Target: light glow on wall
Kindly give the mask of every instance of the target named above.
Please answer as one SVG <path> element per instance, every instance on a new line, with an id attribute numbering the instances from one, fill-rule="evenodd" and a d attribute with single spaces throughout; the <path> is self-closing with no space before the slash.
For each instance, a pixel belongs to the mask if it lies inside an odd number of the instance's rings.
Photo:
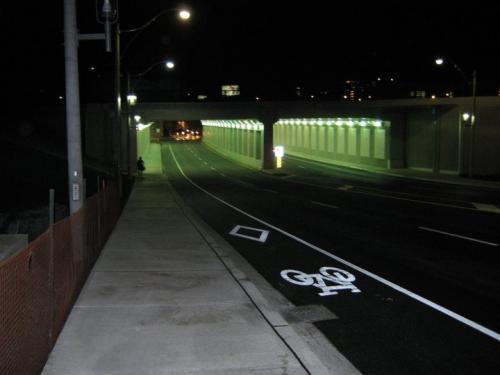
<path id="1" fill-rule="evenodd" d="M 339 126 L 357 127 L 355 126 L 364 127 L 374 127 L 379 128 L 383 127 L 384 123 L 382 120 L 371 118 L 293 118 L 289 119 L 280 119 L 275 125 L 308 125 L 315 126 L 313 125 L 322 126 Z"/>
<path id="2" fill-rule="evenodd" d="M 154 122 L 151 122 L 146 124 L 140 123 L 139 122 L 136 126 L 136 129 L 139 131 L 141 131 L 145 129 L 150 127 L 153 123 Z"/>
<path id="3" fill-rule="evenodd" d="M 212 127 L 235 128 L 235 129 L 258 130 L 264 130 L 264 124 L 259 121 L 252 119 L 245 119 L 243 120 L 201 120 L 202 126 Z"/>

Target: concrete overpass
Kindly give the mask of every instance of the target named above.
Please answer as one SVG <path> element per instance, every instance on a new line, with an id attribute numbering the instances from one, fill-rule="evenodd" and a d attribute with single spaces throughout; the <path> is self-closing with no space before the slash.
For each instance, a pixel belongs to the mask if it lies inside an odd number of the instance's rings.
<path id="1" fill-rule="evenodd" d="M 141 103 L 134 109 L 146 121 L 160 122 L 167 120 L 200 120 L 204 126 L 204 142 L 217 151 L 240 162 L 260 168 L 273 168 L 274 164 L 272 149 L 275 144 L 284 145 L 287 153 L 336 164 L 385 168 L 411 168 L 437 173 L 467 174 L 470 167 L 475 175 L 487 175 L 500 174 L 500 97 L 477 97 L 475 126 L 471 127 L 463 118 L 463 113 L 472 113 L 472 97 L 459 98 L 392 100 L 388 101 L 334 102 L 297 101 L 281 102 L 207 102 Z M 89 124 L 88 135 L 96 128 L 95 124 Z M 97 108 L 89 107 L 89 112 L 95 112 Z"/>

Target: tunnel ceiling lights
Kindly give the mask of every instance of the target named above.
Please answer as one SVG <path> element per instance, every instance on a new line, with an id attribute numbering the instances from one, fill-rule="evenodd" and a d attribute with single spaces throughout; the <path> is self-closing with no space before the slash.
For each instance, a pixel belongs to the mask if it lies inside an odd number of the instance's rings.
<path id="1" fill-rule="evenodd" d="M 382 127 L 384 123 L 382 120 L 370 118 L 295 118 L 291 119 L 281 119 L 275 124 L 282 125 L 303 125 L 336 126 L 346 126 L 351 127 L 355 126 L 366 127 L 374 127 L 378 128 Z"/>
<path id="2" fill-rule="evenodd" d="M 250 119 L 245 119 L 243 120 L 202 120 L 201 122 L 203 126 L 214 127 L 234 128 L 238 129 L 257 130 L 264 130 L 264 124 L 256 120 Z"/>
<path id="3" fill-rule="evenodd" d="M 290 119 L 280 119 L 275 125 L 303 125 L 308 126 L 312 125 L 323 126 L 339 126 L 356 127 L 354 126 L 363 127 L 370 127 L 381 128 L 386 123 L 381 120 L 372 118 L 294 118 Z M 261 122 L 251 119 L 246 119 L 242 120 L 201 120 L 203 126 L 207 126 L 254 130 L 263 130 L 265 126 Z"/>

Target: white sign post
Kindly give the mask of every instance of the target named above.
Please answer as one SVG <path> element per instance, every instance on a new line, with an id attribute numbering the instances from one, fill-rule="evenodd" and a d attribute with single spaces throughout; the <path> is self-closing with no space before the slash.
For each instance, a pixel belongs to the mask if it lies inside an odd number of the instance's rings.
<path id="1" fill-rule="evenodd" d="M 284 146 L 280 146 L 282 145 L 278 146 L 275 146 L 273 150 L 276 158 L 276 167 L 278 168 L 282 168 L 282 159 L 284 156 Z"/>

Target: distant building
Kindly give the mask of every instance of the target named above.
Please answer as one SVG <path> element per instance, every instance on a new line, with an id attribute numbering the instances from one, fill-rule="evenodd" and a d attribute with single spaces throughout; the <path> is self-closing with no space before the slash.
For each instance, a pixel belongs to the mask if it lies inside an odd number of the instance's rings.
<path id="1" fill-rule="evenodd" d="M 424 90 L 417 90 L 413 91 L 414 90 L 410 91 L 410 97 L 415 98 L 426 98 L 426 91 Z"/>
<path id="2" fill-rule="evenodd" d="M 239 85 L 223 85 L 222 88 L 222 95 L 223 97 L 234 96 L 239 96 L 240 94 L 240 89 Z"/>
<path id="3" fill-rule="evenodd" d="M 343 97 L 343 99 L 350 101 L 357 101 L 361 100 L 366 99 L 366 86 L 359 81 L 351 80 L 346 80 L 345 83 L 345 87 Z"/>

